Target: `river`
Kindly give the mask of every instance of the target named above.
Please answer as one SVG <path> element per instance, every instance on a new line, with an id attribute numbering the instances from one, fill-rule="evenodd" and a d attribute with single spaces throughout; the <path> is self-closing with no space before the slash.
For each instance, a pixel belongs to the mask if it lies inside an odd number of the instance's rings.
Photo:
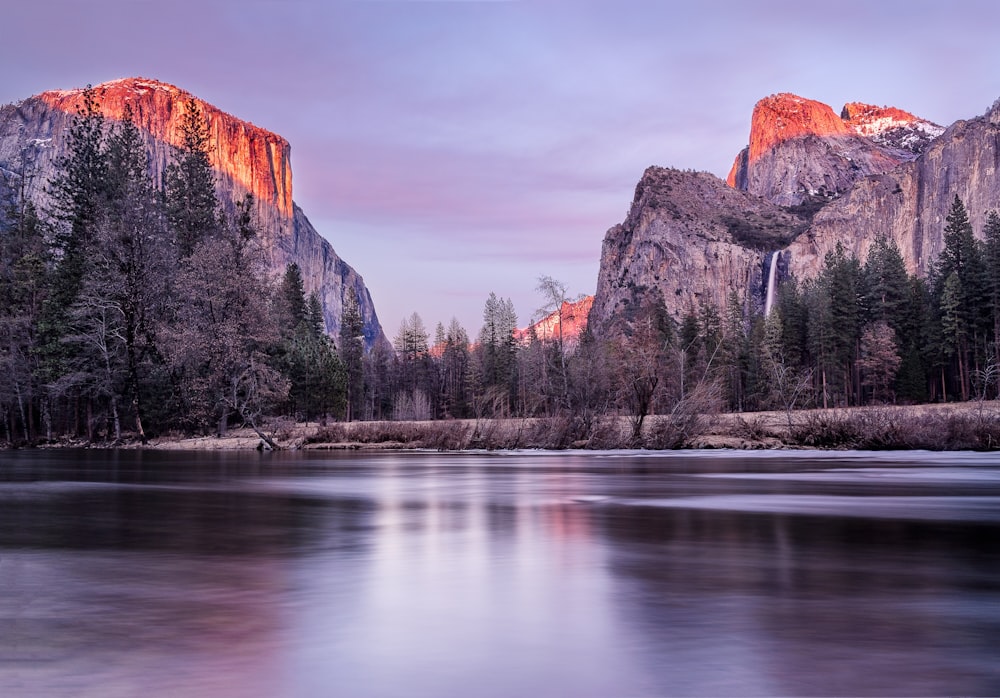
<path id="1" fill-rule="evenodd" d="M 0 696 L 113 697 L 511 696 L 1000 695 L 1000 458 L 995 454 L 759 452 L 593 453 L 199 453 L 59 450 L 0 452 Z"/>

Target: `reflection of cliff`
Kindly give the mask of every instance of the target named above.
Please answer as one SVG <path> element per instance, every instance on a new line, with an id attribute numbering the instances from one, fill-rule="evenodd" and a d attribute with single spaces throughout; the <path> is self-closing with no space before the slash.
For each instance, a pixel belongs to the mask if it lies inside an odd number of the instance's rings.
<path id="1" fill-rule="evenodd" d="M 178 128 L 188 101 L 195 100 L 207 121 L 212 147 L 210 158 L 217 175 L 217 187 L 223 206 L 230 210 L 247 193 L 254 194 L 256 219 L 269 264 L 276 274 L 281 274 L 288 263 L 295 262 L 301 267 L 306 293 L 316 291 L 323 306 L 327 329 L 333 335 L 339 330 L 344 303 L 352 288 L 357 294 L 365 324 L 366 344 L 386 343 L 369 293 L 360 275 L 337 255 L 330 244 L 318 234 L 292 198 L 291 148 L 284 138 L 230 115 L 172 85 L 144 78 L 130 78 L 97 85 L 94 89 L 100 110 L 108 119 L 119 120 L 129 105 L 135 122 L 145 135 L 152 177 L 158 184 L 178 142 Z M 45 184 L 53 172 L 56 160 L 65 152 L 63 135 L 82 102 L 82 90 L 50 91 L 0 109 L 0 168 L 19 173 L 22 159 L 31 162 L 36 170 L 30 193 L 37 200 L 43 200 Z"/>

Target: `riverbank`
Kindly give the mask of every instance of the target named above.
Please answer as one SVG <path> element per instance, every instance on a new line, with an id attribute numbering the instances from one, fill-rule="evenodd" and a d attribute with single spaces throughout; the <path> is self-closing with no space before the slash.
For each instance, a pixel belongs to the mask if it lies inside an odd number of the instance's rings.
<path id="1" fill-rule="evenodd" d="M 571 416 L 547 418 L 446 420 L 407 422 L 336 422 L 327 424 L 283 422 L 271 425 L 266 431 L 279 448 L 290 450 L 390 449 L 479 450 L 523 449 L 725 448 L 740 449 L 777 449 L 802 448 L 884 450 L 907 449 L 946 450 L 1000 450 L 1000 401 L 935 405 L 886 406 L 816 410 L 647 417 L 640 442 L 633 439 L 630 419 L 618 416 L 598 417 L 587 420 Z M 152 439 L 149 444 L 125 443 L 121 447 L 169 450 L 253 450 L 267 447 L 251 429 L 236 429 L 223 436 L 186 437 L 175 435 Z M 87 446 L 85 442 L 60 445 Z"/>

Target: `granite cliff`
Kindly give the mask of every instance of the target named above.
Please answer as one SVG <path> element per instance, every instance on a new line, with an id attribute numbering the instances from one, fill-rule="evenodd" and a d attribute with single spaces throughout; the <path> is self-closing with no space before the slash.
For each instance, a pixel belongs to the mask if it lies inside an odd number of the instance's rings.
<path id="1" fill-rule="evenodd" d="M 120 121 L 127 105 L 131 107 L 134 121 L 145 136 L 152 178 L 158 183 L 178 141 L 178 127 L 188 101 L 194 98 L 207 121 L 212 147 L 210 158 L 217 177 L 217 190 L 223 206 L 229 209 L 247 193 L 254 194 L 256 219 L 269 265 L 279 275 L 288 263 L 295 262 L 301 267 L 306 292 L 316 292 L 321 301 L 328 332 L 335 335 L 339 328 L 344 302 L 350 289 L 356 291 L 365 324 L 364 332 L 367 346 L 388 342 L 379 323 L 372 300 L 361 276 L 337 255 L 330 243 L 320 236 L 293 199 L 290 144 L 282 137 L 230 115 L 173 85 L 145 78 L 128 78 L 104 83 L 94 88 L 101 113 L 107 118 Z M 27 195 L 44 204 L 46 183 L 53 172 L 55 162 L 64 153 L 63 136 L 82 101 L 82 89 L 45 92 L 15 104 L 0 106 L 0 176 L 8 188 L 25 166 L 33 173 Z"/>
<path id="2" fill-rule="evenodd" d="M 732 188 L 715 176 L 707 173 L 651 167 L 642 175 L 626 220 L 608 231 L 603 242 L 598 284 L 589 321 L 597 334 L 613 331 L 620 321 L 627 321 L 643 304 L 659 299 L 675 318 L 704 302 L 724 308 L 733 292 L 748 311 L 753 303 L 759 311 L 763 302 L 762 287 L 770 251 L 783 247 L 808 227 L 808 220 L 763 199 Z"/>
<path id="3" fill-rule="evenodd" d="M 803 278 L 816 274 L 827 251 L 833 250 L 838 241 L 861 259 L 865 259 L 872 242 L 877 235 L 886 235 L 897 242 L 910 273 L 925 274 L 943 248 L 943 230 L 946 216 L 956 195 L 964 202 L 976 235 L 980 235 L 988 212 L 1000 208 L 1000 114 L 999 101 L 983 116 L 955 123 L 928 146 L 920 156 L 887 172 L 861 179 L 844 195 L 817 213 L 808 232 L 794 240 L 788 248 L 791 272 Z"/>
<path id="4" fill-rule="evenodd" d="M 660 299 L 675 318 L 704 301 L 724 308 L 733 292 L 745 310 L 763 309 L 769 268 L 774 260 L 778 282 L 789 274 L 805 280 L 818 274 L 826 254 L 840 244 L 864 262 L 874 239 L 883 234 L 897 242 L 909 271 L 923 276 L 942 250 L 945 218 L 956 195 L 964 201 L 978 236 L 989 211 L 1000 208 L 1000 101 L 982 117 L 957 122 L 945 129 L 898 109 L 850 102 L 838 116 L 827 105 L 786 94 L 762 99 L 753 112 L 750 145 L 738 156 L 727 184 L 709 174 L 650 168 L 643 175 L 625 221 L 606 232 L 596 293 L 590 321 L 596 332 L 608 332 L 629 319 L 643 302 Z"/>
<path id="5" fill-rule="evenodd" d="M 855 103 L 846 104 L 839 116 L 827 104 L 784 93 L 762 99 L 754 107 L 748 146 L 738 154 L 727 179 L 728 185 L 783 206 L 793 206 L 808 201 L 822 202 L 845 193 L 858 180 L 869 175 L 887 172 L 902 163 L 915 159 L 943 129 L 936 125 L 898 109 Z"/>

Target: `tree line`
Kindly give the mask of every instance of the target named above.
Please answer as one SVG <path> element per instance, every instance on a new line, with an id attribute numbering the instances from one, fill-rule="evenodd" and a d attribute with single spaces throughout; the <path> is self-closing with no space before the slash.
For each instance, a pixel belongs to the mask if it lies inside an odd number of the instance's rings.
<path id="1" fill-rule="evenodd" d="M 998 398 L 1000 387 L 1000 214 L 989 213 L 980 239 L 976 237 L 963 202 L 956 195 L 943 230 L 943 250 L 925 278 L 908 273 L 899 247 L 885 235 L 876 237 L 863 264 L 839 245 L 827 255 L 815 279 L 784 278 L 772 310 L 766 317 L 749 298 L 732 292 L 725 307 L 693 303 L 678 319 L 670 315 L 657 293 L 629 306 L 612 331 L 599 338 L 586 330 L 571 350 L 560 336 L 513 340 L 516 317 L 513 306 L 491 294 L 485 305 L 483 327 L 474 343 L 454 320 L 447 329 L 438 324 L 433 343 L 418 314 L 405 321 L 396 337 L 395 383 L 385 389 L 388 400 L 373 418 L 430 418 L 487 416 L 568 417 L 581 438 L 603 414 L 628 416 L 635 444 L 642 444 L 645 419 L 651 413 L 667 417 L 677 439 L 684 435 L 687 421 L 697 412 L 784 410 Z M 543 311 L 558 309 L 566 298 L 564 285 L 544 276 L 538 288 L 546 302 Z"/>
<path id="2" fill-rule="evenodd" d="M 209 157 L 211 145 L 206 121 L 194 99 L 186 103 L 173 159 L 159 178 L 152 177 L 143 138 L 127 109 L 121 121 L 109 122 L 99 114 L 97 95 L 87 89 L 40 209 L 29 198 L 30 168 L 22 167 L 0 225 L 0 415 L 3 437 L 13 445 L 68 437 L 115 443 L 131 435 L 142 441 L 163 433 L 223 433 L 232 425 L 249 426 L 269 441 L 266 420 L 408 420 L 515 417 L 557 417 L 568 443 L 588 436 L 606 415 L 627 416 L 634 445 L 649 445 L 645 418 L 654 413 L 671 429 L 658 435 L 657 446 L 680 443 L 694 415 L 719 410 L 748 411 L 997 397 L 1000 347 L 1000 216 L 992 212 L 977 240 L 962 201 L 956 197 L 944 227 L 944 249 L 925 279 L 907 273 L 900 251 L 889 238 L 876 238 L 864 263 L 838 248 L 827 255 L 816 279 L 785 279 L 766 318 L 748 296 L 731 295 L 725 306 L 693 305 L 675 319 L 655 293 L 630 306 L 605 337 L 586 331 L 571 344 L 563 335 L 517 338 L 518 317 L 511 301 L 491 293 L 484 303 L 483 324 L 474 337 L 455 319 L 429 332 L 416 312 L 402 322 L 392 348 L 378 345 L 366 352 L 357 296 L 348 292 L 338 337 L 326 336 L 320 301 L 305 291 L 300 269 L 292 263 L 280 279 L 270 279 L 248 196 L 237 202 L 220 201 Z M 564 283 L 542 276 L 539 314 L 561 313 L 568 298 Z"/>

